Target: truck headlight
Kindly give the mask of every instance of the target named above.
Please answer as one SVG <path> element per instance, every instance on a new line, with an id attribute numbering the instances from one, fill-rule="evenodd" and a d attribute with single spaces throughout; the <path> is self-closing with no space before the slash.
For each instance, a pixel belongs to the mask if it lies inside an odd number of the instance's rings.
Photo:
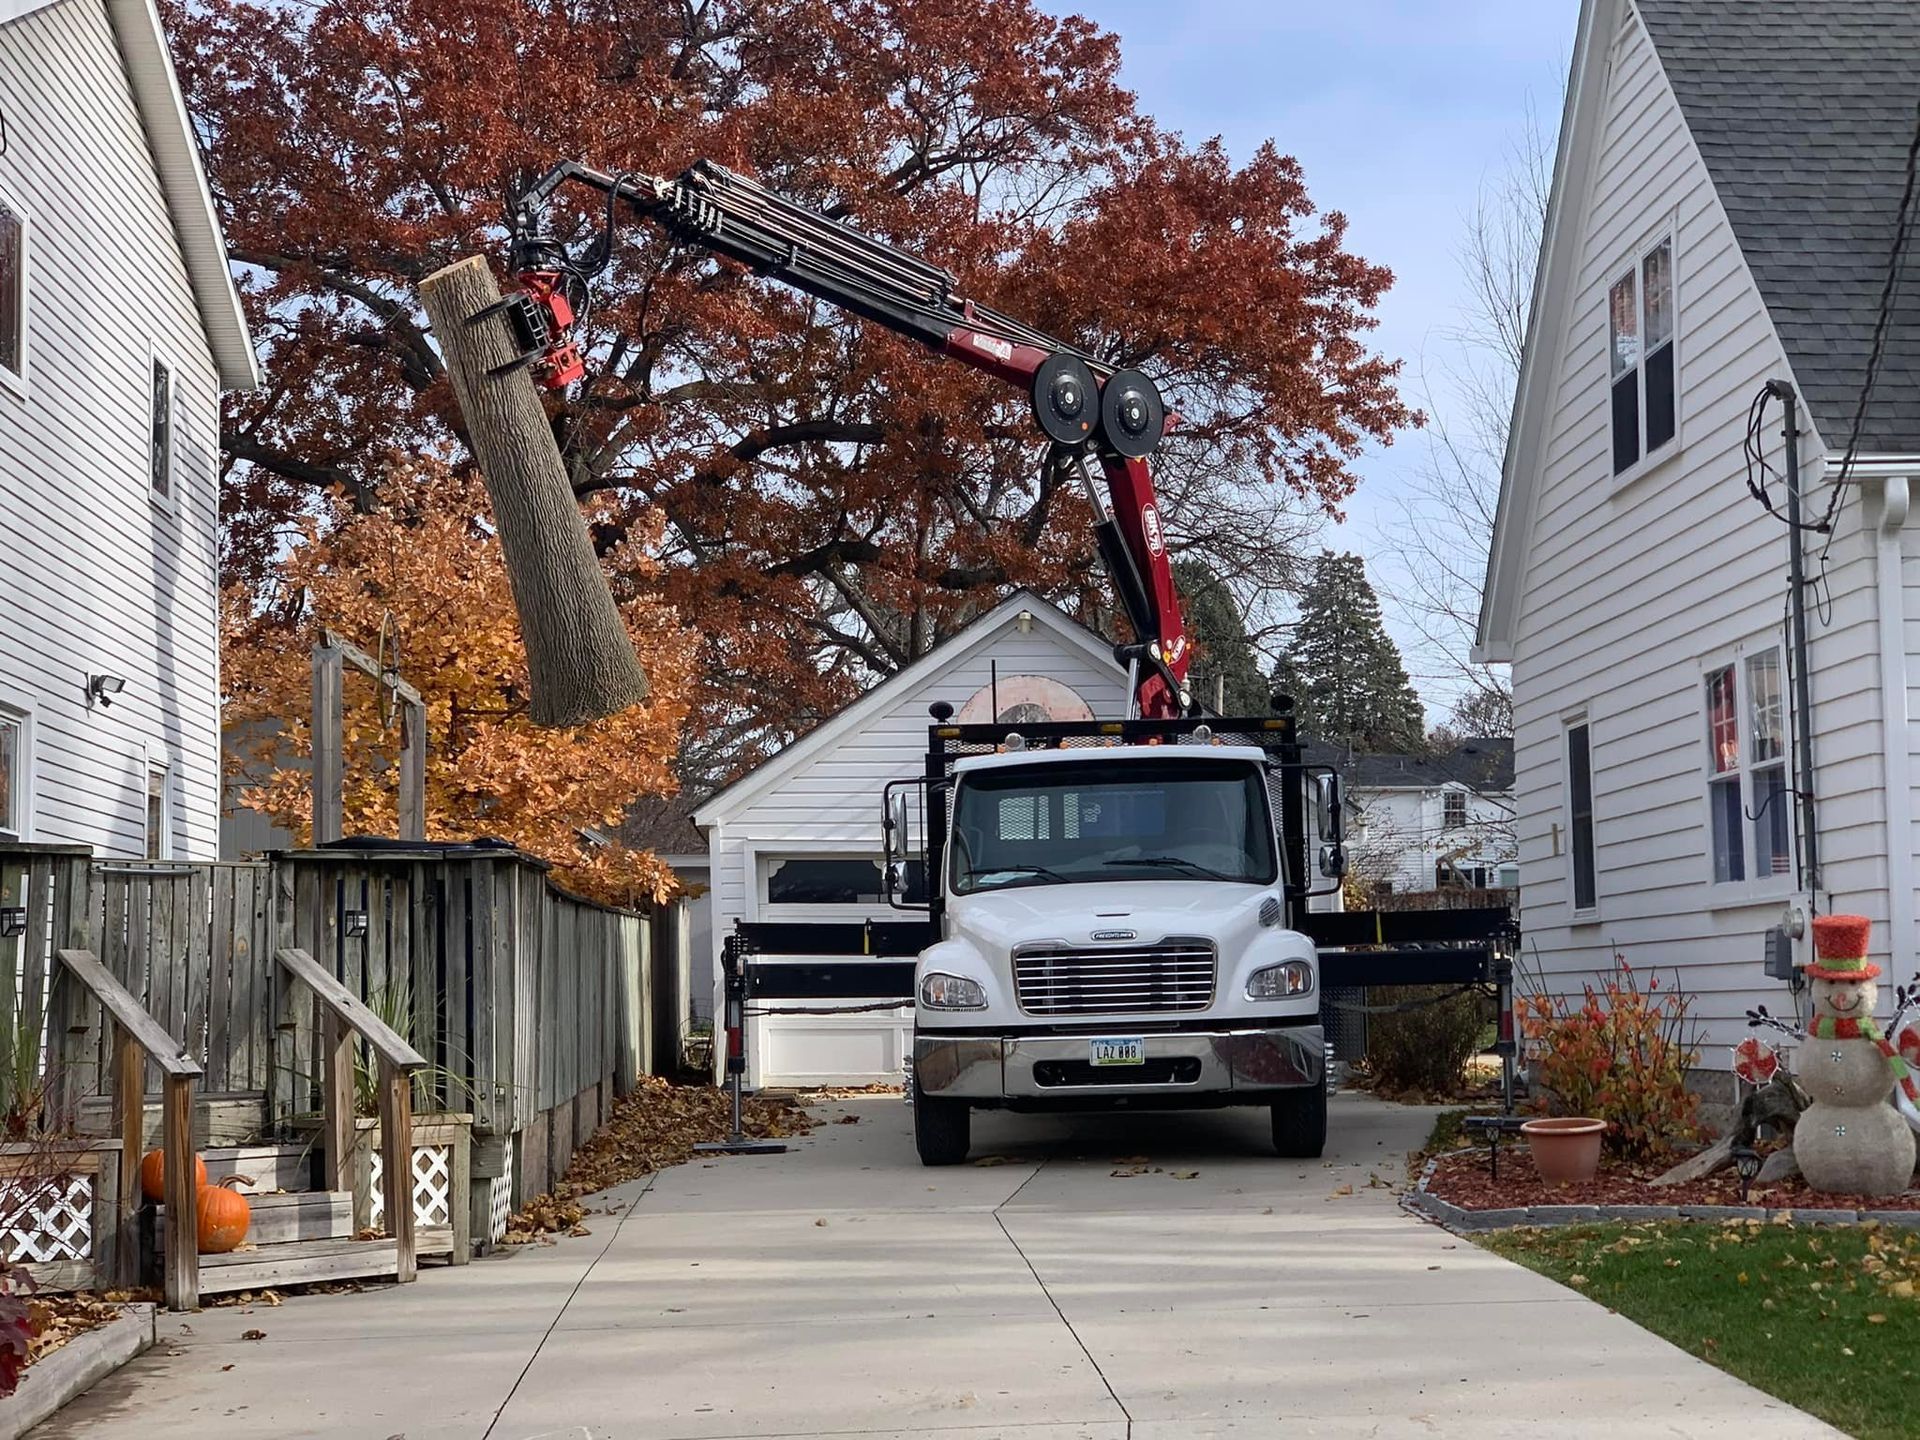
<path id="1" fill-rule="evenodd" d="M 1252 974 L 1247 985 L 1247 998 L 1254 1000 L 1281 1000 L 1310 994 L 1314 987 L 1314 974 L 1312 965 L 1306 961 L 1294 960 L 1260 969 Z"/>
<path id="2" fill-rule="evenodd" d="M 987 1008 L 987 997 L 984 987 L 974 980 L 943 972 L 931 972 L 922 979 L 919 989 L 920 1002 L 930 1009 L 947 1010 L 978 1010 Z"/>

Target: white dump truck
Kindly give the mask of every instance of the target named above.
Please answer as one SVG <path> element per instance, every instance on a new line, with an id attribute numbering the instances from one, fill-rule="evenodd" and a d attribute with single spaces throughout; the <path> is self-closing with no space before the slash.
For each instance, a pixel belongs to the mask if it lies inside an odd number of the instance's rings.
<path id="1" fill-rule="evenodd" d="M 936 708 L 925 777 L 889 787 L 886 823 L 889 877 L 898 904 L 928 909 L 931 941 L 917 956 L 910 1094 L 918 1155 L 931 1166 L 965 1159 L 973 1109 L 1050 1110 L 1256 1106 L 1271 1110 L 1274 1147 L 1283 1156 L 1319 1156 L 1326 1136 L 1327 1091 L 1316 944 L 1295 925 L 1310 893 L 1305 816 L 1317 814 L 1320 844 L 1313 869 L 1324 884 L 1341 870 L 1339 779 L 1302 764 L 1290 718 L 954 725 Z"/>

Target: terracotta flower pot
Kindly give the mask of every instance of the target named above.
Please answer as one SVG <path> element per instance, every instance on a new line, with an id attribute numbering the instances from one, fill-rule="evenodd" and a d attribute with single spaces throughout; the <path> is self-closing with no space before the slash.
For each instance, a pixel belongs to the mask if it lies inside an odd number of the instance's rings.
<path id="1" fill-rule="evenodd" d="M 1598 1169 L 1602 1138 L 1608 1123 L 1596 1118 L 1560 1117 L 1525 1121 L 1521 1128 L 1528 1141 L 1530 1155 L 1541 1178 L 1552 1184 L 1576 1183 L 1591 1180 Z"/>

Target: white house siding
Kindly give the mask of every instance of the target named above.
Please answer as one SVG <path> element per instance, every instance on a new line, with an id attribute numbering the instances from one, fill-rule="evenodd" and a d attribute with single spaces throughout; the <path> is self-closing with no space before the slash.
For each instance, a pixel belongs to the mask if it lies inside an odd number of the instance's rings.
<path id="1" fill-rule="evenodd" d="M 1466 796 L 1466 824 L 1449 828 L 1445 821 L 1445 788 L 1376 788 L 1353 785 L 1348 793 L 1356 814 L 1350 833 L 1351 872 L 1366 881 L 1387 880 L 1396 893 L 1424 893 L 1437 889 L 1436 869 L 1440 858 L 1470 846 L 1470 853 L 1455 862 L 1464 865 L 1484 864 L 1493 871 L 1513 863 L 1511 796 L 1478 793 L 1460 786 L 1459 792 Z M 1489 876 L 1490 884 L 1498 884 L 1497 876 Z"/>
<path id="2" fill-rule="evenodd" d="M 1518 834 L 1527 953 L 1564 989 L 1609 964 L 1616 949 L 1638 966 L 1680 967 L 1708 1042 L 1702 1063 L 1723 1068 L 1751 1003 L 1785 997 L 1761 972 L 1761 940 L 1791 895 L 1778 884 L 1739 894 L 1711 883 L 1702 663 L 1739 645 L 1781 635 L 1786 587 L 1786 531 L 1746 494 L 1741 446 L 1750 399 L 1767 378 L 1790 376 L 1784 356 L 1647 36 L 1634 19 L 1617 38 L 1604 101 L 1604 121 L 1587 195 L 1561 198 L 1582 208 L 1580 256 L 1563 299 L 1566 318 L 1514 636 Z M 1884 920 L 1885 851 L 1871 569 L 1857 538 L 1834 544 L 1829 566 L 1830 614 L 1813 622 L 1811 674 L 1826 878 L 1835 902 Z M 1676 218 L 1680 452 L 1622 485 L 1610 476 L 1606 286 L 1669 215 Z M 1598 902 L 1596 919 L 1572 920 L 1564 783 L 1563 717 L 1584 706 L 1591 722 Z M 1777 456 L 1778 408 L 1769 422 Z"/>
<path id="3" fill-rule="evenodd" d="M 712 866 L 714 974 L 719 975 L 718 950 L 737 917 L 752 921 L 764 918 L 757 872 L 759 857 L 796 854 L 879 855 L 882 787 L 889 781 L 923 775 L 931 703 L 944 700 L 957 708 L 991 682 L 995 663 L 1002 682 L 1015 675 L 1045 675 L 1071 688 L 1099 715 L 1119 715 L 1125 702 L 1125 676 L 1116 666 L 1041 622 L 1023 636 L 1012 613 L 996 625 L 982 624 L 951 643 L 946 661 L 918 684 L 903 686 L 883 709 L 829 752 L 817 755 L 736 811 L 728 809 L 724 794 L 715 804 L 723 813 L 708 831 Z M 786 1017 L 754 1021 L 748 1036 L 750 1083 L 780 1085 L 898 1081 L 911 1021 L 910 1008 L 891 1014 L 805 1019 Z M 825 920 L 906 918 L 884 905 L 867 908 L 807 907 L 804 918 Z M 788 907 L 781 918 L 803 918 Z"/>
<path id="4" fill-rule="evenodd" d="M 147 757 L 171 762 L 173 854 L 211 858 L 217 853 L 218 775 L 216 568 L 218 381 L 205 332 L 107 15 L 98 0 L 65 0 L 0 26 L 0 101 L 10 141 L 0 161 L 0 189 L 30 214 L 26 394 L 0 388 L 0 703 L 32 712 L 31 839 L 85 843 L 118 855 L 144 852 Z M 155 352 L 175 367 L 174 499 L 165 507 L 150 498 L 148 474 L 149 366 Z M 83 702 L 85 676 L 104 671 L 129 682 L 110 709 L 89 711 Z"/>

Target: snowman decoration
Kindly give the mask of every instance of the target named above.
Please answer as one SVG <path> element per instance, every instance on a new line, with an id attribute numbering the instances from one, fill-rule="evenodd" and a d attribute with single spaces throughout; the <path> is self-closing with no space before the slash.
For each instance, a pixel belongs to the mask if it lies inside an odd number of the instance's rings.
<path id="1" fill-rule="evenodd" d="M 1867 960 L 1870 919 L 1860 916 L 1832 915 L 1814 919 L 1815 962 L 1807 967 L 1814 1012 L 1805 1043 L 1798 1079 L 1812 1102 L 1794 1128 L 1793 1153 L 1804 1179 L 1816 1190 L 1841 1194 L 1892 1195 L 1906 1191 L 1913 1177 L 1916 1156 L 1914 1135 L 1906 1116 L 1914 1111 L 1916 1085 L 1904 1057 L 1890 1044 L 1874 1020 L 1879 968 Z M 1902 1106 L 1898 1112 L 1886 1102 L 1897 1085 Z"/>

